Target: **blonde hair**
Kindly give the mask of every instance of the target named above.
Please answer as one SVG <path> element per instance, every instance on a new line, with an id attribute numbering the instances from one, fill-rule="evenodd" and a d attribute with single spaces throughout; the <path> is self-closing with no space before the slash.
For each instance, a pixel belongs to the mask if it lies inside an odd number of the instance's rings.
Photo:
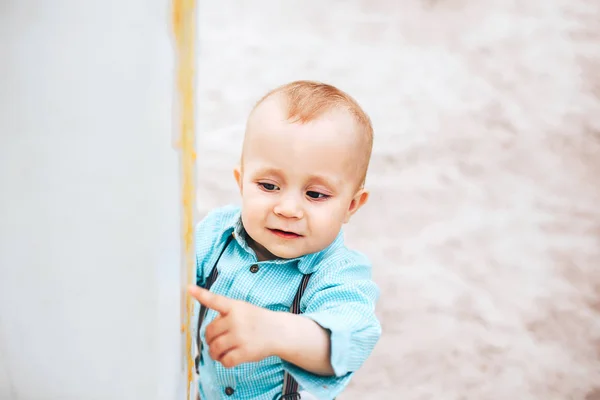
<path id="1" fill-rule="evenodd" d="M 261 98 L 254 106 L 253 111 L 264 101 L 274 95 L 281 95 L 287 103 L 288 111 L 288 120 L 292 123 L 308 123 L 333 110 L 343 110 L 349 113 L 354 120 L 359 135 L 363 141 L 361 162 L 359 166 L 361 174 L 361 186 L 364 185 L 372 151 L 373 141 L 373 128 L 370 118 L 354 98 L 345 92 L 332 85 L 316 81 L 304 80 L 297 80 L 272 89 Z"/>

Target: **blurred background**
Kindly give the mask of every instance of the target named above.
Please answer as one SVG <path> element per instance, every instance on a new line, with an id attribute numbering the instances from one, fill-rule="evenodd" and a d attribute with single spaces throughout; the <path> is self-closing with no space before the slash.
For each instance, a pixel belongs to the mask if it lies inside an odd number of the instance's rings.
<path id="1" fill-rule="evenodd" d="M 346 228 L 348 242 L 371 257 L 375 279 L 383 292 L 377 309 L 383 325 L 383 335 L 372 356 L 339 399 L 565 399 L 600 400 L 600 2 L 585 0 L 486 0 L 252 1 L 199 2 L 198 117 L 199 208 L 202 214 L 215 206 L 240 200 L 231 171 L 238 159 L 245 119 L 252 105 L 269 89 L 294 79 L 314 79 L 332 83 L 353 95 L 372 117 L 375 131 L 374 151 L 367 183 L 373 195 Z"/>
<path id="2" fill-rule="evenodd" d="M 367 182 L 372 197 L 346 228 L 346 242 L 369 256 L 382 294 L 377 309 L 384 331 L 375 351 L 339 399 L 466 400 L 600 400 L 600 2 L 592 0 L 362 0 L 333 1 L 200 0 L 198 6 L 197 143 L 199 218 L 214 207 L 240 201 L 232 170 L 238 160 L 245 120 L 252 106 L 269 89 L 295 79 L 312 79 L 334 84 L 354 96 L 372 118 L 375 131 L 374 151 Z M 0 400 L 170 399 L 179 377 L 173 353 L 178 336 L 179 287 L 178 166 L 172 140 L 173 54 L 169 2 L 136 0 L 89 3 L 66 0 L 52 2 L 0 0 L 0 359 Z"/>

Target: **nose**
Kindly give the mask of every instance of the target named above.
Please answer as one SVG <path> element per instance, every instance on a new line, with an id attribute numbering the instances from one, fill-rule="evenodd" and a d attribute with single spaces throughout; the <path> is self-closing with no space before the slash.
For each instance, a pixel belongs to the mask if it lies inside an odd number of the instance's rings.
<path id="1" fill-rule="evenodd" d="M 281 198 L 279 202 L 275 205 L 274 209 L 274 213 L 282 217 L 289 218 L 301 219 L 304 215 L 300 199 L 298 199 L 291 195 L 289 195 Z"/>

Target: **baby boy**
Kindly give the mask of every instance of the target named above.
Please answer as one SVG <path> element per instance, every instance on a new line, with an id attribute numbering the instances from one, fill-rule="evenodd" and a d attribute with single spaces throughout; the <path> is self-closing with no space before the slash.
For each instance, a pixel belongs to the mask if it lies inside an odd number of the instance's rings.
<path id="1" fill-rule="evenodd" d="M 370 261 L 363 255 L 344 246 L 342 227 L 367 201 L 368 193 L 364 186 L 372 148 L 373 132 L 370 119 L 351 96 L 331 85 L 309 81 L 296 81 L 277 88 L 266 94 L 255 106 L 248 118 L 240 162 L 233 172 L 241 194 L 241 206 L 225 206 L 212 211 L 196 227 L 197 286 L 190 287 L 188 292 L 198 300 L 198 349 L 199 395 L 202 400 L 223 399 L 300 399 L 300 393 L 309 393 L 319 399 L 332 399 L 344 390 L 353 375 L 370 355 L 381 334 L 381 326 L 374 312 L 380 291 L 372 280 Z"/>

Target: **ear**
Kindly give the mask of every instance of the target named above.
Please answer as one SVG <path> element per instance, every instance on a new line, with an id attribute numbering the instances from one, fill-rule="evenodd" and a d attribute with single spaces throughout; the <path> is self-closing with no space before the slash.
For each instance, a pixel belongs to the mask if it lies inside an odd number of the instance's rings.
<path id="1" fill-rule="evenodd" d="M 233 171 L 234 177 L 238 185 L 241 194 L 242 191 L 243 183 L 242 177 L 241 168 L 239 165 L 235 167 Z"/>
<path id="2" fill-rule="evenodd" d="M 345 217 L 344 222 L 345 223 L 349 222 L 351 216 L 367 202 L 370 194 L 368 190 L 361 188 L 356 193 L 351 201 Z"/>

